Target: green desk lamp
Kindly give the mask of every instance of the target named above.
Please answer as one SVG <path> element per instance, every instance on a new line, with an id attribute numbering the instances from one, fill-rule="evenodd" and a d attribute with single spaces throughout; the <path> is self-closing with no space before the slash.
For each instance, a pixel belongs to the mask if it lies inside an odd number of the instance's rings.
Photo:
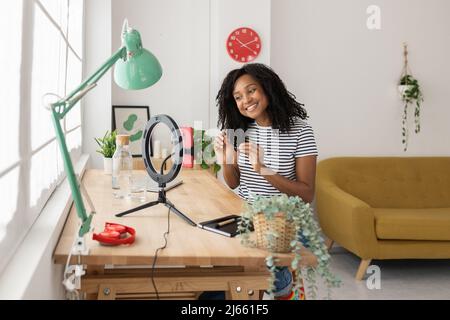
<path id="1" fill-rule="evenodd" d="M 123 24 L 122 35 L 122 47 L 115 53 L 92 75 L 67 96 L 55 103 L 50 104 L 49 108 L 51 112 L 57 140 L 61 151 L 65 170 L 75 205 L 77 214 L 81 221 L 81 226 L 78 233 L 78 237 L 82 239 L 85 234 L 89 232 L 92 218 L 92 212 L 88 217 L 81 195 L 79 183 L 74 171 L 60 122 L 66 115 L 85 94 L 96 86 L 98 80 L 115 64 L 114 77 L 116 83 L 121 87 L 128 90 L 137 90 L 149 87 L 157 82 L 162 77 L 162 69 L 160 64 L 154 55 L 150 52 L 142 47 L 141 37 L 138 31 L 128 27 L 128 23 L 126 19 Z"/>

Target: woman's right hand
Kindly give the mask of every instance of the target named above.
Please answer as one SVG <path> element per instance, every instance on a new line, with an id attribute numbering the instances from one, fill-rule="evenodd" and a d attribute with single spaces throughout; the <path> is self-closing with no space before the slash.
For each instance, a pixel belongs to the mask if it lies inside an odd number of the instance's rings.
<path id="1" fill-rule="evenodd" d="M 233 144 L 228 141 L 226 134 L 223 130 L 216 137 L 214 141 L 214 148 L 217 158 L 217 163 L 220 164 L 233 164 L 234 162 L 234 153 L 235 153 L 234 149 Z"/>

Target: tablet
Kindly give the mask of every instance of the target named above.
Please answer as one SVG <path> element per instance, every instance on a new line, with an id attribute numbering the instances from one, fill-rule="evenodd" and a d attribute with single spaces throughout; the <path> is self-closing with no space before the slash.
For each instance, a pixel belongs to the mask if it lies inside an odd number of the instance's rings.
<path id="1" fill-rule="evenodd" d="M 229 215 L 224 217 L 223 217 L 203 222 L 199 223 L 198 226 L 203 229 L 223 235 L 228 237 L 232 237 L 236 236 L 239 232 L 238 231 L 238 224 L 242 217 L 238 215 Z M 250 231 L 253 231 L 253 226 L 251 223 L 250 227 Z"/>

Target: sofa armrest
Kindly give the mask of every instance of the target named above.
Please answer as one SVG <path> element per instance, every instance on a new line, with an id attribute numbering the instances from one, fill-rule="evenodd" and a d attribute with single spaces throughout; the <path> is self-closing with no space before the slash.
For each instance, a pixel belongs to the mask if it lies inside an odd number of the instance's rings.
<path id="1" fill-rule="evenodd" d="M 325 235 L 360 257 L 364 259 L 371 258 L 375 255 L 375 251 L 377 246 L 377 240 L 375 230 L 375 219 L 373 209 L 366 203 L 341 189 L 335 184 L 329 181 L 323 181 L 318 183 L 316 193 L 317 212 L 322 230 L 324 231 Z"/>

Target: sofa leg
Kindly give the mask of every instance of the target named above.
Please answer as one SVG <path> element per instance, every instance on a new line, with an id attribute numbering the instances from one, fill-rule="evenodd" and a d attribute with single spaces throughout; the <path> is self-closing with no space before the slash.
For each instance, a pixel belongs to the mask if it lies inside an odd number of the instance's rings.
<path id="1" fill-rule="evenodd" d="M 332 247 L 334 243 L 334 241 L 330 239 L 326 239 L 325 244 L 327 248 L 328 251 L 331 250 Z"/>
<path id="2" fill-rule="evenodd" d="M 370 265 L 371 259 L 362 259 L 356 274 L 356 280 L 361 281 L 363 278 L 369 265 Z"/>

